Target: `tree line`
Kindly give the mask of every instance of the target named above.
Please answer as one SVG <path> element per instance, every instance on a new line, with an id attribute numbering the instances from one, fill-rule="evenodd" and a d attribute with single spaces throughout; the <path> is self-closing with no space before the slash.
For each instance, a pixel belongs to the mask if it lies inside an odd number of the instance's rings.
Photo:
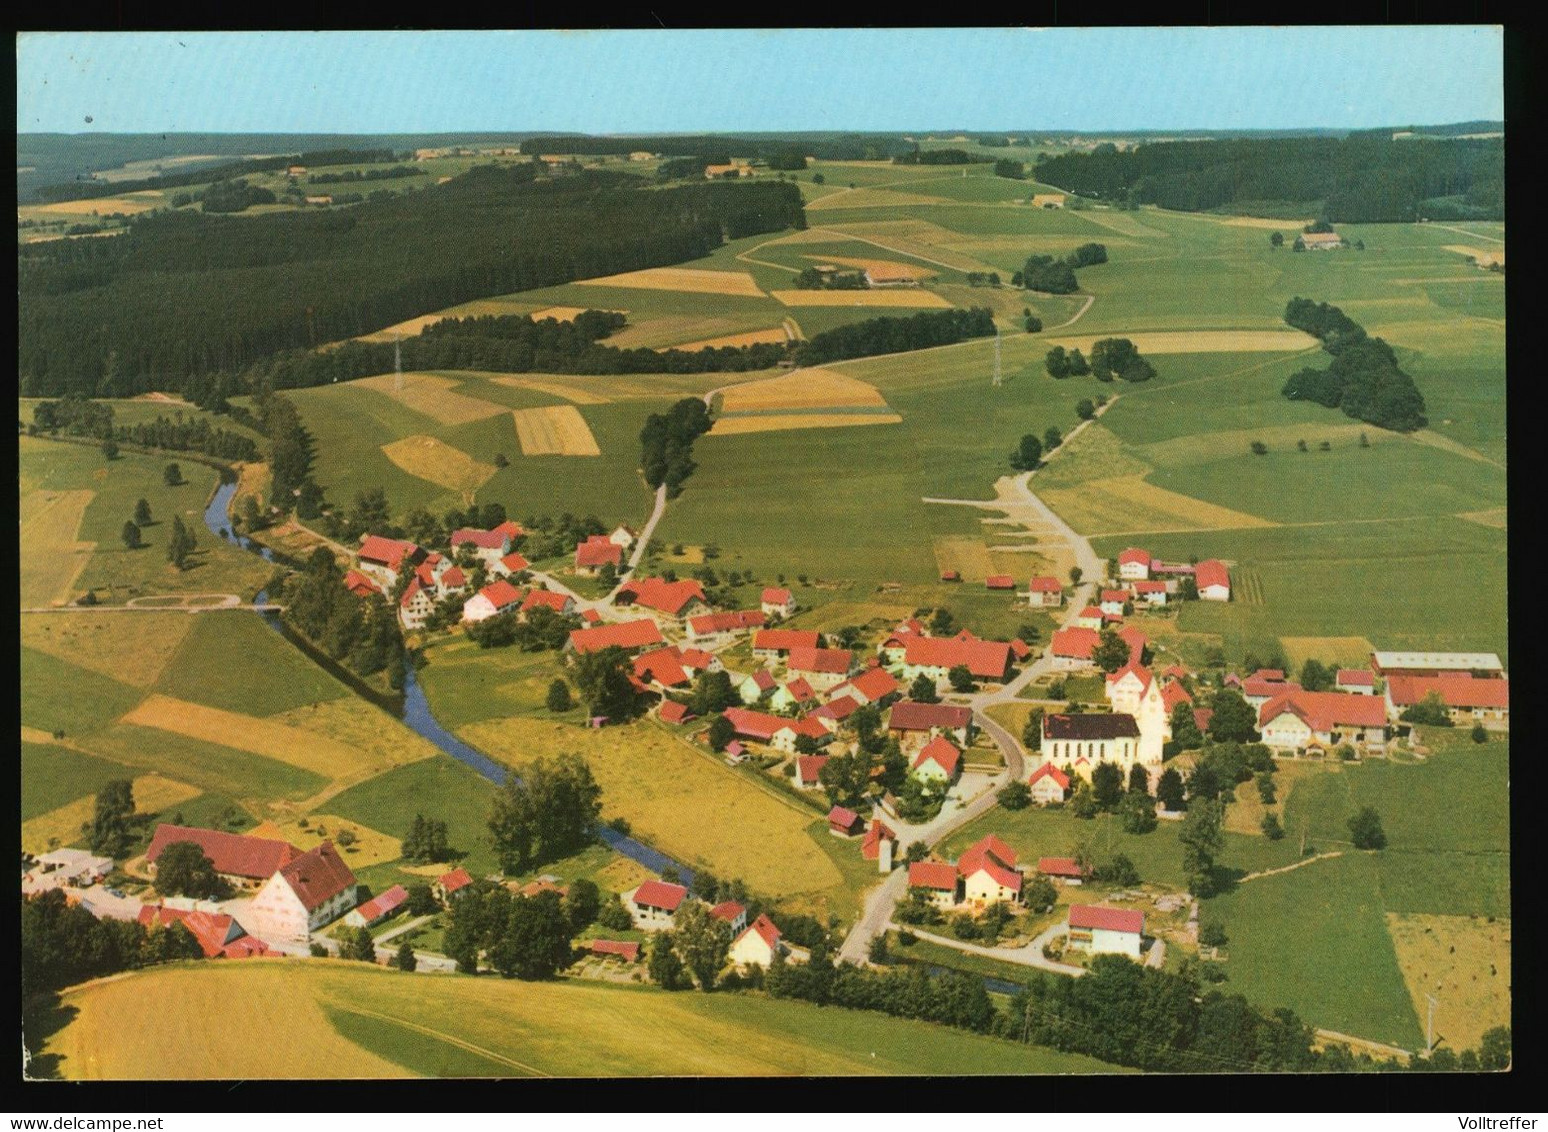
<path id="1" fill-rule="evenodd" d="M 990 162 L 992 158 L 971 153 L 959 148 L 950 148 L 931 150 L 922 150 L 916 145 L 912 151 L 892 157 L 893 163 L 899 165 L 955 165 L 982 164 Z"/>
<path id="2" fill-rule="evenodd" d="M 306 570 L 292 572 L 269 583 L 270 598 L 285 603 L 283 621 L 362 677 L 386 670 L 391 688 L 401 688 L 405 675 L 402 641 L 393 605 L 378 593 L 359 597 L 343 585 L 343 572 L 328 549 L 320 546 L 308 560 Z"/>
<path id="3" fill-rule="evenodd" d="M 234 178 L 247 174 L 273 172 L 294 165 L 333 165 L 379 163 L 393 160 L 398 156 L 390 149 L 353 150 L 340 149 L 240 160 L 180 173 L 169 173 L 141 179 L 108 181 L 70 182 L 39 187 L 36 191 L 38 198 L 47 201 L 89 199 L 135 192 L 210 183 Z"/>
<path id="4" fill-rule="evenodd" d="M 1318 338 L 1333 359 L 1327 370 L 1305 368 L 1289 377 L 1282 388 L 1282 395 L 1289 400 L 1310 400 L 1331 408 L 1340 408 L 1347 416 L 1395 431 L 1412 432 L 1427 425 L 1425 400 L 1411 377 L 1399 368 L 1395 352 L 1382 338 L 1369 338 L 1362 327 L 1336 307 L 1297 297 L 1288 303 L 1284 317 L 1286 323 Z"/>
<path id="5" fill-rule="evenodd" d="M 666 484 L 668 497 L 676 497 L 680 492 L 683 484 L 696 467 L 691 455 L 694 441 L 713 426 L 703 399 L 692 397 L 679 399 L 665 414 L 655 413 L 649 415 L 640 435 L 642 446 L 642 471 L 647 484 L 654 489 Z"/>
<path id="6" fill-rule="evenodd" d="M 1046 293 L 1068 294 L 1078 290 L 1078 282 L 1074 272 L 1075 268 L 1108 262 L 1105 244 L 1087 243 L 1060 260 L 1044 254 L 1031 255 L 1025 260 L 1022 269 L 1012 274 L 1012 285 Z"/>
<path id="7" fill-rule="evenodd" d="M 528 138 L 521 143 L 521 153 L 531 155 L 554 154 L 582 154 L 609 155 L 645 151 L 675 157 L 696 156 L 702 154 L 735 154 L 767 159 L 792 151 L 826 160 L 874 160 L 903 152 L 907 145 L 900 137 L 874 134 L 819 134 L 788 138 L 750 138 L 718 135 L 624 136 L 551 135 Z M 708 164 L 729 164 L 728 156 L 724 160 L 702 162 Z"/>
<path id="8" fill-rule="evenodd" d="M 397 165 L 382 169 L 370 169 L 364 170 L 350 169 L 337 173 L 327 173 L 309 174 L 307 180 L 309 184 L 319 185 L 397 179 L 422 175 L 425 170 L 409 165 Z"/>
<path id="9" fill-rule="evenodd" d="M 413 316 L 484 296 L 700 258 L 727 239 L 805 225 L 799 189 L 791 183 L 699 184 L 658 190 L 642 187 L 638 178 L 597 171 L 540 183 L 529 165 L 483 166 L 421 192 L 366 202 L 347 211 L 324 210 L 235 218 L 184 212 L 151 215 L 114 240 L 51 240 L 18 247 L 21 394 L 129 396 L 155 388 L 177 391 L 198 375 L 240 373 L 281 352 L 349 339 Z"/>
<path id="10" fill-rule="evenodd" d="M 1503 139 L 1460 139 L 1407 142 L 1367 135 L 1342 138 L 1285 138 L 1158 142 L 1121 150 L 1106 144 L 1089 153 L 1068 153 L 1039 161 L 1035 178 L 1082 195 L 1110 201 L 1156 204 L 1171 209 L 1198 211 L 1260 201 L 1324 202 L 1324 217 L 1335 222 L 1413 221 L 1425 214 L 1432 198 L 1458 198 L 1488 219 L 1503 219 Z"/>
<path id="11" fill-rule="evenodd" d="M 67 435 L 128 443 L 143 447 L 200 453 L 221 460 L 254 461 L 262 459 L 258 445 L 248 436 L 214 426 L 204 416 L 184 419 L 180 411 L 174 418 L 158 416 L 154 421 L 115 426 L 113 406 L 69 395 L 57 401 L 44 401 L 35 405 L 29 434 L 63 432 Z"/>
<path id="12" fill-rule="evenodd" d="M 957 343 L 972 338 L 990 336 L 995 333 L 992 313 L 988 308 L 956 309 L 921 313 L 904 317 L 880 317 L 849 324 L 818 333 L 795 350 L 795 360 L 802 365 L 817 365 L 845 359 L 916 350 Z"/>

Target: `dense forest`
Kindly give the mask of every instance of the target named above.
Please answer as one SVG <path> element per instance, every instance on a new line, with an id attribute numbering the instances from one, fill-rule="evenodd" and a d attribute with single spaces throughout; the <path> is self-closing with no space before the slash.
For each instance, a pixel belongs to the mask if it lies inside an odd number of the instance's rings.
<path id="1" fill-rule="evenodd" d="M 908 351 L 953 344 L 971 338 L 993 335 L 995 330 L 991 311 L 983 307 L 920 313 L 905 317 L 879 317 L 839 327 L 816 334 L 797 350 L 797 361 L 803 365 L 816 365 L 845 359 Z"/>
<path id="2" fill-rule="evenodd" d="M 1503 219 L 1503 139 L 1401 140 L 1368 135 L 1343 138 L 1288 138 L 1156 143 L 1120 150 L 1108 142 L 1089 153 L 1067 153 L 1039 162 L 1035 179 L 1084 196 L 1191 211 L 1207 210 L 1247 202 L 1324 202 L 1324 217 L 1335 222 L 1413 221 L 1423 216 L 1475 215 L 1479 218 Z"/>
<path id="3" fill-rule="evenodd" d="M 702 184 L 659 190 L 643 188 L 638 178 L 593 171 L 552 181 L 538 180 L 534 165 L 478 166 L 462 176 L 411 195 L 367 202 L 347 212 L 286 213 L 243 218 L 178 213 L 149 217 L 113 240 L 57 240 L 19 247 L 19 384 L 24 395 L 128 396 L 154 389 L 178 391 L 193 377 L 237 373 L 274 354 L 345 339 L 474 298 L 696 259 L 730 238 L 805 226 L 799 189 L 790 183 Z"/>
<path id="4" fill-rule="evenodd" d="M 1408 432 L 1423 428 L 1427 423 L 1425 402 L 1411 377 L 1399 368 L 1394 350 L 1381 338 L 1369 338 L 1364 329 L 1336 307 L 1298 297 L 1291 300 L 1284 315 L 1285 322 L 1320 339 L 1333 360 L 1328 370 L 1304 369 L 1289 377 L 1282 389 L 1282 396 L 1292 400 L 1309 400 L 1342 410 L 1346 415 L 1393 431 Z"/>

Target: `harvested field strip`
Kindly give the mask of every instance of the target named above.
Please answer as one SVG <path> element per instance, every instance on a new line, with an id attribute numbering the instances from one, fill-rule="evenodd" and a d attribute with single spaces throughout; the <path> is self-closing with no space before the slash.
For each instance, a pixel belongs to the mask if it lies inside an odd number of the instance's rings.
<path id="1" fill-rule="evenodd" d="M 600 450 L 585 420 L 573 405 L 565 405 L 513 411 L 513 417 L 518 438 L 525 456 L 552 455 L 583 456 L 600 456 Z"/>
<path id="2" fill-rule="evenodd" d="M 929 308 L 951 308 L 951 303 L 937 294 L 917 288 L 908 288 L 900 290 L 824 291 L 771 291 L 769 295 L 787 306 Z"/>
<path id="3" fill-rule="evenodd" d="M 350 382 L 352 386 L 367 389 L 391 398 L 406 407 L 447 425 L 463 424 L 508 412 L 508 407 L 451 391 L 460 383 L 454 379 L 427 374 L 411 373 L 402 375 L 402 390 L 397 389 L 399 378 L 397 374 L 385 374 Z"/>
<path id="4" fill-rule="evenodd" d="M 841 372 L 819 368 L 799 370 L 786 374 L 730 386 L 722 392 L 722 411 L 729 414 L 758 410 L 872 406 L 886 408 L 887 402 L 874 386 Z"/>
<path id="5" fill-rule="evenodd" d="M 121 196 L 56 202 L 47 204 L 28 206 L 32 210 L 42 213 L 65 215 L 108 215 L 114 213 L 136 214 L 152 210 L 162 203 L 159 192 L 151 199 L 145 199 L 133 194 Z"/>
<path id="6" fill-rule="evenodd" d="M 1068 349 L 1078 348 L 1087 353 L 1096 341 L 1110 337 L 1126 337 L 1144 354 L 1167 354 L 1261 352 L 1291 352 L 1309 349 L 1320 345 L 1314 337 L 1297 330 L 1207 330 L 1203 331 L 1165 331 L 1121 333 L 1052 338 L 1048 345 L 1060 345 Z"/>
<path id="7" fill-rule="evenodd" d="M 795 413 L 802 415 L 894 415 L 894 410 L 889 406 L 838 405 L 840 406 L 819 406 L 803 408 L 783 407 L 745 410 L 729 413 L 723 413 L 719 419 L 728 420 L 763 417 L 786 416 Z"/>
<path id="8" fill-rule="evenodd" d="M 936 536 L 931 542 L 936 561 L 942 574 L 956 570 L 965 581 L 981 581 L 994 572 L 990 555 L 983 538 L 971 536 Z"/>
<path id="9" fill-rule="evenodd" d="M 1456 517 L 1485 526 L 1503 530 L 1507 528 L 1507 513 L 1506 508 L 1496 508 L 1477 512 L 1461 513 Z"/>
<path id="10" fill-rule="evenodd" d="M 408 337 L 420 335 L 425 328 L 451 316 L 443 313 L 418 316 L 368 334 L 360 336 L 355 340 L 368 343 L 390 343 L 400 337 Z"/>
<path id="11" fill-rule="evenodd" d="M 1312 219 L 1298 220 L 1291 220 L 1244 216 L 1234 216 L 1218 221 L 1226 226 L 1247 227 L 1269 230 L 1278 230 L 1282 232 L 1297 231 L 1312 223 Z"/>
<path id="12" fill-rule="evenodd" d="M 835 236 L 860 240 L 891 251 L 942 264 L 956 270 L 990 272 L 998 269 L 962 253 L 958 249 L 973 242 L 962 234 L 928 221 L 915 219 L 892 221 L 869 221 L 844 229 L 831 227 L 811 230 L 824 232 L 830 237 Z"/>
<path id="13" fill-rule="evenodd" d="M 84 514 L 95 494 L 92 490 L 80 489 L 65 491 L 37 491 L 28 493 L 21 501 L 19 540 L 24 552 L 20 556 L 19 575 L 21 608 L 32 608 L 64 604 L 72 596 L 75 580 L 88 563 L 96 544 L 76 540 Z"/>
<path id="14" fill-rule="evenodd" d="M 1174 467 L 1235 458 L 1248 450 L 1253 441 L 1261 441 L 1272 450 L 1286 449 L 1304 439 L 1311 447 L 1324 440 L 1342 447 L 1356 443 L 1362 432 L 1373 431 L 1360 424 L 1327 424 L 1309 423 L 1195 433 L 1159 442 L 1131 446 L 1135 455 L 1157 467 Z M 1372 443 L 1381 442 L 1393 435 L 1377 433 Z"/>
<path id="15" fill-rule="evenodd" d="M 1510 1026 L 1511 986 L 1511 926 L 1508 920 L 1490 922 L 1465 915 L 1387 914 L 1386 922 L 1417 1017 L 1427 1017 L 1426 993 L 1436 995 L 1435 1028 L 1437 1038 L 1453 1050 L 1476 1048 L 1484 1032 L 1495 1026 Z"/>
<path id="16" fill-rule="evenodd" d="M 64 661 L 138 687 L 148 688 L 156 683 L 198 619 L 182 615 L 139 615 L 133 618 L 107 619 L 90 615 L 53 615 L 23 618 L 20 629 L 22 644 Z"/>
<path id="17" fill-rule="evenodd" d="M 902 423 L 902 417 L 893 412 L 847 413 L 826 413 L 754 415 L 718 419 L 709 435 L 720 436 L 773 431 Z"/>
<path id="18" fill-rule="evenodd" d="M 1374 647 L 1370 641 L 1363 637 L 1346 637 L 1280 637 L 1287 661 L 1296 671 L 1308 659 L 1316 659 L 1325 663 L 1360 668 L 1368 666 Z M 1289 791 L 1280 791 L 1287 797 Z"/>
<path id="19" fill-rule="evenodd" d="M 1061 516 L 1087 534 L 1109 530 L 1130 532 L 1148 530 L 1261 528 L 1277 525 L 1260 517 L 1223 507 L 1151 484 L 1141 475 L 1126 475 L 1090 481 L 1073 490 L 1053 490 L 1039 493 Z"/>
<path id="20" fill-rule="evenodd" d="M 947 198 L 875 188 L 857 188 L 810 201 L 805 205 L 807 212 L 880 207 L 904 207 L 915 205 L 956 203 Z"/>
<path id="21" fill-rule="evenodd" d="M 1123 213 L 1105 212 L 1087 209 L 1074 213 L 1080 219 L 1125 236 L 1143 239 L 1162 239 L 1169 238 L 1170 234 L 1144 224 L 1130 215 Z"/>
<path id="22" fill-rule="evenodd" d="M 1503 468 L 1503 466 L 1483 455 L 1475 450 L 1464 445 L 1431 429 L 1422 429 L 1410 434 L 1413 440 L 1455 454 Z"/>
<path id="23" fill-rule="evenodd" d="M 494 475 L 497 469 L 493 465 L 480 462 L 433 436 L 416 434 L 382 446 L 383 453 L 397 466 L 412 475 L 470 496 Z"/>
<path id="24" fill-rule="evenodd" d="M 745 273 L 686 268 L 654 268 L 577 281 L 578 285 L 605 286 L 761 297 L 765 294 L 757 285 L 752 276 Z"/>
<path id="25" fill-rule="evenodd" d="M 575 404 L 606 404 L 616 400 L 659 396 L 661 391 L 641 382 L 612 378 L 597 378 L 591 377 L 575 379 L 497 376 L 489 378 L 493 382 L 513 388 L 524 389 L 547 394 L 565 399 Z"/>
<path id="26" fill-rule="evenodd" d="M 306 729 L 154 694 L 123 717 L 122 722 L 152 728 L 263 756 L 332 779 L 361 775 L 399 763 L 414 761 L 424 753 L 412 749 L 377 755 Z"/>
<path id="27" fill-rule="evenodd" d="M 21 849 L 36 855 L 56 846 L 85 845 L 82 825 L 91 821 L 95 810 L 95 794 L 89 794 L 61 807 L 22 823 L 21 831 Z M 133 778 L 131 791 L 139 814 L 156 814 L 167 808 L 187 801 L 203 793 L 198 787 L 156 774 L 148 774 Z"/>
<path id="28" fill-rule="evenodd" d="M 780 327 L 712 338 L 656 349 L 672 349 L 684 351 L 694 351 L 709 348 L 736 347 L 767 343 L 782 344 L 790 339 L 785 327 Z"/>
<path id="29" fill-rule="evenodd" d="M 1471 258 L 1481 266 L 1485 266 L 1491 262 L 1503 265 L 1505 261 L 1505 248 L 1485 249 L 1462 245 L 1446 245 L 1443 249 Z"/>
<path id="30" fill-rule="evenodd" d="M 881 278 L 891 279 L 896 278 L 919 280 L 933 277 L 938 274 L 937 270 L 923 266 L 888 260 L 832 256 L 823 256 L 805 255 L 804 258 L 817 262 L 824 262 L 862 269 L 874 279 Z"/>

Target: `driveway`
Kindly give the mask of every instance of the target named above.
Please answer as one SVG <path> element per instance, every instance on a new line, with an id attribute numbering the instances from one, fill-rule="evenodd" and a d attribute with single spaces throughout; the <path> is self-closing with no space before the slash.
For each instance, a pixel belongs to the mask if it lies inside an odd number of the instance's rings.
<path id="1" fill-rule="evenodd" d="M 988 947 L 929 932 L 912 925 L 887 925 L 899 930 L 907 930 L 919 938 L 967 953 L 1075 977 L 1085 975 L 1085 969 L 1047 959 L 1042 952 L 1043 946 L 1065 930 L 1066 924 L 1060 923 L 1050 927 L 1028 944 L 1020 948 Z"/>

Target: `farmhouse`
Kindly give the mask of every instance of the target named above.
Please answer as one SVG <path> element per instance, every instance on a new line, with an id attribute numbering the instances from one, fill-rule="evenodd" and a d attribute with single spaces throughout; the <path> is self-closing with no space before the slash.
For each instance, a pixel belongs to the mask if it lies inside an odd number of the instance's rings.
<path id="1" fill-rule="evenodd" d="M 1029 778 L 1028 783 L 1033 800 L 1042 805 L 1046 805 L 1063 801 L 1069 788 L 1070 778 L 1054 764 L 1045 762 L 1036 769 Z"/>
<path id="2" fill-rule="evenodd" d="M 502 558 L 490 569 L 490 573 L 500 576 L 510 576 L 517 575 L 529 568 L 530 564 L 521 553 L 513 551 Z"/>
<path id="3" fill-rule="evenodd" d="M 978 909 L 997 902 L 1014 903 L 1020 902 L 1023 876 L 1016 866 L 1017 853 L 992 833 L 964 851 L 957 864 L 957 871 L 963 881 L 963 898 L 966 903 Z"/>
<path id="4" fill-rule="evenodd" d="M 331 841 L 324 842 L 279 868 L 254 897 L 249 911 L 251 932 L 268 941 L 305 942 L 311 932 L 332 922 L 356 903 L 358 886 L 354 875 L 336 851 Z"/>
<path id="5" fill-rule="evenodd" d="M 675 701 L 663 699 L 658 712 L 659 718 L 665 722 L 673 724 L 682 724 L 696 718 L 686 706 Z"/>
<path id="6" fill-rule="evenodd" d="M 346 924 L 357 927 L 369 927 L 389 917 L 406 903 L 408 898 L 407 890 L 401 885 L 395 884 L 381 894 L 351 910 L 344 918 Z"/>
<path id="7" fill-rule="evenodd" d="M 1103 589 L 1100 596 L 1099 607 L 1105 618 L 1109 616 L 1124 616 L 1124 606 L 1129 602 L 1131 595 L 1127 589 Z"/>
<path id="8" fill-rule="evenodd" d="M 1119 578 L 1126 581 L 1146 580 L 1150 577 L 1151 563 L 1152 559 L 1148 551 L 1136 548 L 1129 548 L 1121 551 L 1117 558 Z"/>
<path id="9" fill-rule="evenodd" d="M 966 747 L 971 737 L 972 713 L 969 707 L 946 704 L 925 704 L 912 701 L 899 701 L 889 710 L 888 729 L 903 742 L 918 741 L 941 736 L 949 737 L 960 747 Z"/>
<path id="10" fill-rule="evenodd" d="M 918 861 L 909 864 L 908 883 L 910 893 L 920 892 L 927 902 L 944 909 L 951 909 L 958 901 L 958 871 L 952 864 L 936 861 Z"/>
<path id="11" fill-rule="evenodd" d="M 511 550 L 511 540 L 508 534 L 498 529 L 486 531 L 469 528 L 459 528 L 450 535 L 449 544 L 454 554 L 463 548 L 469 551 L 489 569 L 494 569 Z"/>
<path id="12" fill-rule="evenodd" d="M 709 917 L 727 923 L 733 932 L 738 932 L 745 928 L 747 920 L 747 909 L 740 903 L 733 901 L 727 901 L 714 905 L 709 911 Z"/>
<path id="13" fill-rule="evenodd" d="M 566 647 L 582 654 L 616 646 L 632 652 L 664 643 L 659 628 L 653 620 L 641 619 L 633 621 L 603 625 L 571 631 Z"/>
<path id="14" fill-rule="evenodd" d="M 738 694 L 745 705 L 759 702 L 762 697 L 771 693 L 778 687 L 777 681 L 767 669 L 760 669 L 743 680 L 737 687 Z"/>
<path id="15" fill-rule="evenodd" d="M 909 619 L 897 626 L 889 637 L 882 642 L 879 651 L 885 664 L 894 665 L 902 663 L 907 643 L 911 639 L 927 636 L 923 624 L 916 619 Z"/>
<path id="16" fill-rule="evenodd" d="M 832 688 L 833 696 L 845 695 L 853 698 L 862 704 L 877 703 L 901 691 L 901 684 L 892 674 L 880 667 L 873 667 Z"/>
<path id="17" fill-rule="evenodd" d="M 1081 609 L 1071 623 L 1072 627 L 1087 629 L 1094 631 L 1101 629 L 1107 621 L 1107 616 L 1098 605 L 1087 605 Z"/>
<path id="18" fill-rule="evenodd" d="M 761 596 L 761 610 L 765 615 L 785 618 L 794 614 L 798 607 L 790 589 L 769 587 L 763 590 Z"/>
<path id="19" fill-rule="evenodd" d="M 1219 561 L 1211 559 L 1199 562 L 1194 570 L 1194 576 L 1200 600 L 1215 601 L 1229 601 L 1231 590 L 1229 573 L 1225 565 Z"/>
<path id="20" fill-rule="evenodd" d="M 783 721 L 783 725 L 773 734 L 770 745 L 775 749 L 790 753 L 797 753 L 797 741 L 804 737 L 821 746 L 831 741 L 832 735 L 822 719 L 808 717 L 797 721 Z"/>
<path id="21" fill-rule="evenodd" d="M 680 651 L 679 660 L 685 670 L 691 675 L 695 676 L 704 671 L 717 672 L 725 670 L 723 664 L 718 657 L 713 654 L 698 648 L 687 648 Z"/>
<path id="22" fill-rule="evenodd" d="M 1432 693 L 1439 695 L 1455 723 L 1485 722 L 1509 723 L 1509 681 L 1505 679 L 1476 679 L 1466 675 L 1444 676 L 1423 676 L 1395 675 L 1388 678 L 1384 704 L 1394 719 L 1407 708 L 1421 702 Z"/>
<path id="23" fill-rule="evenodd" d="M 1276 670 L 1261 670 L 1242 681 L 1240 689 L 1244 699 L 1252 706 L 1260 708 L 1272 699 L 1302 690 L 1298 683 L 1283 679 L 1283 673 Z"/>
<path id="24" fill-rule="evenodd" d="M 709 647 L 713 647 L 730 642 L 739 633 L 763 627 L 767 618 L 763 611 L 735 611 L 710 613 L 689 617 L 687 621 L 687 638 L 691 641 L 702 643 Z"/>
<path id="25" fill-rule="evenodd" d="M 527 594 L 519 608 L 522 620 L 526 620 L 526 615 L 536 608 L 545 607 L 560 615 L 567 615 L 573 612 L 575 607 L 574 599 L 568 595 L 544 589 L 534 589 Z"/>
<path id="26" fill-rule="evenodd" d="M 606 536 L 591 536 L 584 542 L 576 546 L 574 568 L 577 574 L 594 576 L 605 566 L 611 566 L 616 570 L 621 566 L 623 559 L 623 548 L 612 542 Z"/>
<path id="27" fill-rule="evenodd" d="M 740 708 L 727 708 L 723 714 L 732 723 L 736 735 L 742 738 L 765 743 L 771 742 L 775 734 L 790 722 L 787 718 Z"/>
<path id="28" fill-rule="evenodd" d="M 815 789 L 820 783 L 820 772 L 828 760 L 828 756 L 822 755 L 799 756 L 794 763 L 794 777 L 796 786 L 801 789 Z"/>
<path id="29" fill-rule="evenodd" d="M 727 954 L 728 961 L 742 968 L 751 966 L 768 967 L 776 954 L 791 955 L 791 949 L 782 942 L 780 931 L 766 914 L 760 914 L 732 943 Z"/>
<path id="30" fill-rule="evenodd" d="M 1011 667 L 1011 651 L 1008 643 L 960 636 L 951 638 L 909 637 L 904 645 L 902 677 L 906 681 L 911 681 L 924 674 L 939 684 L 948 679 L 951 668 L 965 666 L 975 679 L 1002 682 L 1008 678 Z"/>
<path id="31" fill-rule="evenodd" d="M 157 826 L 146 853 L 147 872 L 154 878 L 158 859 L 168 845 L 180 842 L 192 842 L 198 846 L 221 877 L 238 888 L 256 888 L 271 877 L 282 867 L 302 855 L 299 849 L 282 840 L 250 837 L 215 830 L 162 823 Z"/>
<path id="32" fill-rule="evenodd" d="M 409 583 L 400 600 L 399 617 L 404 627 L 410 630 L 416 630 L 423 627 L 426 619 L 433 611 L 435 606 L 434 588 L 424 586 L 417 577 Z"/>
<path id="33" fill-rule="evenodd" d="M 1140 580 L 1133 582 L 1131 588 L 1136 598 L 1143 601 L 1152 606 L 1165 606 L 1167 602 L 1167 583 L 1158 579 Z"/>
<path id="34" fill-rule="evenodd" d="M 671 930 L 675 925 L 675 915 L 688 894 L 688 890 L 680 885 L 653 879 L 644 882 L 623 896 L 623 902 L 630 914 L 636 928 L 645 931 Z"/>
<path id="35" fill-rule="evenodd" d="M 1318 750 L 1325 752 L 1342 743 L 1347 743 L 1357 748 L 1383 749 L 1385 744 L 1386 704 L 1373 696 L 1348 695 L 1334 692 L 1309 692 L 1294 689 L 1263 704 L 1258 713 L 1258 727 L 1262 734 L 1262 742 L 1272 750 L 1290 752 Z"/>
<path id="36" fill-rule="evenodd" d="M 910 772 L 915 778 L 924 781 L 932 780 L 949 785 L 955 783 L 961 772 L 961 751 L 945 737 L 935 737 L 922 748 L 912 764 Z"/>
<path id="37" fill-rule="evenodd" d="M 1075 626 L 1058 630 L 1052 636 L 1049 652 L 1052 659 L 1052 667 L 1056 670 L 1076 670 L 1092 666 L 1091 656 L 1093 651 L 1100 641 L 1100 636 L 1095 629 L 1083 626 Z"/>
<path id="38" fill-rule="evenodd" d="M 1343 243 L 1343 238 L 1335 232 L 1320 233 L 1316 232 L 1301 233 L 1299 238 L 1306 250 L 1327 250 L 1340 247 Z"/>
<path id="39" fill-rule="evenodd" d="M 668 582 L 657 576 L 628 582 L 621 587 L 615 599 L 616 606 L 637 606 L 652 616 L 678 620 L 710 612 L 702 587 L 696 579 Z"/>
<path id="40" fill-rule="evenodd" d="M 1339 668 L 1336 673 L 1335 688 L 1339 691 L 1353 694 L 1368 695 L 1375 695 L 1375 678 L 1368 670 Z"/>
<path id="41" fill-rule="evenodd" d="M 787 658 L 787 670 L 792 673 L 799 673 L 816 691 L 826 691 L 843 682 L 854 668 L 854 654 L 848 649 L 814 648 L 799 647 L 790 649 Z"/>
<path id="42" fill-rule="evenodd" d="M 1139 760 L 1140 730 L 1134 717 L 1126 714 L 1048 714 L 1043 717 L 1040 753 L 1045 762 L 1052 762 L 1067 772 L 1072 771 L 1089 782 L 1095 765 L 1103 761 L 1115 763 L 1127 774 L 1130 767 Z"/>
<path id="43" fill-rule="evenodd" d="M 815 649 L 819 647 L 820 637 L 818 632 L 809 630 L 763 629 L 754 632 L 752 639 L 752 650 L 755 657 L 766 659 L 776 658 L 796 648 Z"/>
<path id="44" fill-rule="evenodd" d="M 1122 954 L 1134 959 L 1140 959 L 1144 920 L 1143 913 L 1136 909 L 1120 909 L 1094 905 L 1071 905 L 1069 915 L 1068 947 L 1096 954 Z"/>
<path id="45" fill-rule="evenodd" d="M 381 594 L 383 589 L 364 574 L 357 570 L 352 569 L 345 574 L 344 585 L 351 593 L 358 597 L 366 597 L 372 594 Z"/>
<path id="46" fill-rule="evenodd" d="M 523 600 L 523 593 L 510 583 L 502 579 L 487 585 L 464 604 L 462 620 L 466 623 L 475 623 L 505 613 L 515 611 Z"/>
<path id="47" fill-rule="evenodd" d="M 464 868 L 458 868 L 441 875 L 432 887 L 434 894 L 444 902 L 448 902 L 473 883 L 473 879 Z"/>
<path id="48" fill-rule="evenodd" d="M 686 687 L 692 682 L 679 662 L 679 654 L 676 648 L 669 646 L 641 654 L 633 661 L 633 673 L 644 682 L 656 684 L 664 688 Z"/>
<path id="49" fill-rule="evenodd" d="M 367 534 L 363 539 L 357 554 L 357 565 L 360 571 L 380 583 L 388 591 L 396 586 L 401 569 L 406 565 L 412 568 L 424 560 L 426 552 L 414 543 Z"/>
<path id="50" fill-rule="evenodd" d="M 1036 576 L 1029 581 L 1029 604 L 1034 607 L 1046 608 L 1061 607 L 1064 601 L 1063 588 L 1058 578 L 1051 576 Z"/>
<path id="51" fill-rule="evenodd" d="M 1372 668 L 1377 675 L 1387 677 L 1396 675 L 1413 676 L 1438 676 L 1444 673 L 1469 673 L 1475 678 L 1503 678 L 1505 673 L 1499 657 L 1492 653 L 1418 652 L 1376 651 L 1372 655 Z"/>
<path id="52" fill-rule="evenodd" d="M 830 721 L 835 725 L 840 724 L 860 708 L 861 704 L 851 696 L 847 695 L 833 697 L 826 703 L 812 711 L 811 717 L 819 720 Z"/>
<path id="53" fill-rule="evenodd" d="M 816 702 L 816 693 L 806 679 L 798 678 L 788 682 L 776 690 L 770 700 L 770 706 L 777 711 L 784 711 L 793 707 L 798 708 Z"/>

